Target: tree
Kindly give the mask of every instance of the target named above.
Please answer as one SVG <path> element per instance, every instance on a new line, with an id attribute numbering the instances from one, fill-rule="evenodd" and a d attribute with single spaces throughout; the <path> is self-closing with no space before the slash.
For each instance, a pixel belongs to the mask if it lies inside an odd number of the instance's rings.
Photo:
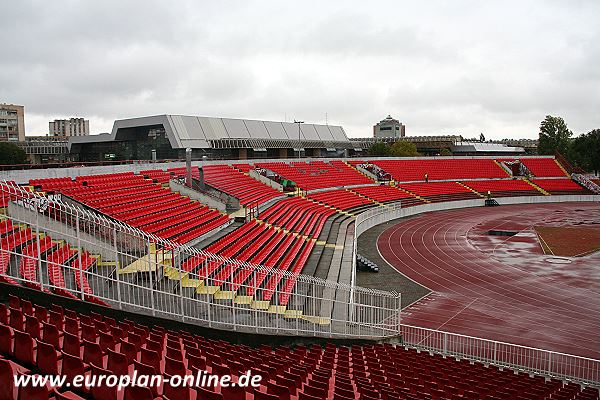
<path id="1" fill-rule="evenodd" d="M 442 150 L 441 148 L 440 155 L 443 156 L 451 156 L 452 154 L 451 150 L 447 148 L 443 148 Z"/>
<path id="2" fill-rule="evenodd" d="M 600 129 L 596 129 L 584 134 L 580 135 L 573 140 L 567 154 L 571 162 L 576 166 L 588 171 L 598 173 L 600 170 Z"/>
<path id="3" fill-rule="evenodd" d="M 382 156 L 389 155 L 390 148 L 386 143 L 381 141 L 378 141 L 373 144 L 370 147 L 368 151 L 369 155 L 378 156 Z"/>
<path id="4" fill-rule="evenodd" d="M 18 146 L 12 143 L 6 142 L 0 142 L 0 164 L 4 165 L 8 165 L 23 164 L 27 163 L 27 156 L 24 150 Z"/>
<path id="5" fill-rule="evenodd" d="M 541 122 L 539 136 L 538 153 L 542 155 L 553 155 L 557 150 L 563 154 L 567 154 L 570 144 L 571 138 L 573 133 L 568 129 L 567 125 L 563 119 L 559 117 L 555 117 L 547 115 L 545 119 Z"/>
<path id="6" fill-rule="evenodd" d="M 391 147 L 390 151 L 390 155 L 400 157 L 409 157 L 418 156 L 419 154 L 417 151 L 416 145 L 412 142 L 406 141 L 396 141 Z"/>

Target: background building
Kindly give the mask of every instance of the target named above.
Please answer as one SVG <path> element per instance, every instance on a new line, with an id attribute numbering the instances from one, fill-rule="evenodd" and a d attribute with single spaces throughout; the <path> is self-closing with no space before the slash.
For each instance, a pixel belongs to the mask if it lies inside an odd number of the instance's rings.
<path id="1" fill-rule="evenodd" d="M 0 104 L 0 141 L 25 141 L 24 109 L 25 106 L 9 104 Z"/>
<path id="2" fill-rule="evenodd" d="M 69 138 L 69 150 L 75 160 L 92 162 L 141 159 L 150 161 L 154 150 L 158 159 L 185 159 L 185 149 L 191 147 L 194 159 L 206 156 L 216 159 L 281 158 L 298 157 L 300 153 L 304 157 L 337 157 L 348 154 L 352 149 L 352 143 L 341 126 L 238 119 L 177 115 L 159 115 L 115 121 L 111 133 Z"/>
<path id="3" fill-rule="evenodd" d="M 378 139 L 383 138 L 399 138 L 405 136 L 405 125 L 388 115 L 387 117 L 378 123 L 373 127 L 374 137 Z"/>
<path id="4" fill-rule="evenodd" d="M 68 119 L 57 119 L 53 121 L 49 122 L 49 136 L 60 137 L 85 136 L 90 134 L 89 125 L 89 120 L 85 120 L 84 118 L 72 118 Z"/>

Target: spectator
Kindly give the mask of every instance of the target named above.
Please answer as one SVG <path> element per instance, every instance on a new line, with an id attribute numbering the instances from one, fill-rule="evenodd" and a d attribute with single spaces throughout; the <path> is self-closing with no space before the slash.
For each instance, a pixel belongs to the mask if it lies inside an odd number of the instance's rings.
<path id="1" fill-rule="evenodd" d="M 426 171 L 424 178 L 425 178 L 425 182 L 428 182 L 428 174 Z"/>

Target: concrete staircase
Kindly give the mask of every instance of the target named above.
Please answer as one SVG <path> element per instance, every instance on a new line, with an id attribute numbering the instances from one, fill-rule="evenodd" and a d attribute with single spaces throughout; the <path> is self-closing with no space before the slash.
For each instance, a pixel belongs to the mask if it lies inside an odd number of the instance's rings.
<path id="1" fill-rule="evenodd" d="M 485 197 L 484 195 L 473 189 L 466 184 L 462 183 L 463 182 L 456 181 L 456 183 L 464 187 L 472 192 L 476 194 L 480 197 Z"/>
<path id="2" fill-rule="evenodd" d="M 549 193 L 542 188 L 531 181 L 527 179 L 524 179 L 524 181 L 531 185 L 533 187 L 537 190 L 543 194 L 547 196 L 551 194 Z"/>

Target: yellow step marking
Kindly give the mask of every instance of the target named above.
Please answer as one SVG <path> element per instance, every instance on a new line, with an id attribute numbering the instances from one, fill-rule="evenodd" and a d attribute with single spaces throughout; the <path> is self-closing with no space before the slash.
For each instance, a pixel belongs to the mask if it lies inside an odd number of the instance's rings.
<path id="1" fill-rule="evenodd" d="M 536 184 L 531 181 L 530 181 L 526 179 L 522 179 L 529 184 L 537 190 L 543 194 L 547 196 L 548 195 L 550 195 L 550 193 L 546 191 L 542 188 Z"/>
<path id="2" fill-rule="evenodd" d="M 218 290 L 219 292 L 219 287 L 217 286 L 206 286 L 202 285 L 198 287 L 197 288 L 196 292 L 199 294 L 205 294 L 214 295 Z"/>
<path id="3" fill-rule="evenodd" d="M 330 318 L 324 317 L 303 315 L 301 318 L 311 323 L 319 325 L 329 325 L 331 322 Z"/>
<path id="4" fill-rule="evenodd" d="M 252 302 L 251 306 L 253 309 L 262 310 L 268 310 L 270 305 L 269 301 L 261 300 L 256 300 Z"/>
<path id="5" fill-rule="evenodd" d="M 297 319 L 301 318 L 303 313 L 302 310 L 286 310 L 284 314 L 284 318 L 293 319 Z"/>
<path id="6" fill-rule="evenodd" d="M 473 189 L 466 184 L 459 181 L 457 181 L 455 182 L 462 186 L 474 193 L 481 197 L 485 197 L 484 195 Z"/>
<path id="7" fill-rule="evenodd" d="M 268 308 L 268 312 L 270 313 L 279 314 L 285 314 L 286 308 L 286 306 L 281 306 L 272 305 Z"/>
<path id="8" fill-rule="evenodd" d="M 251 305 L 253 301 L 253 297 L 251 296 L 241 295 L 235 297 L 235 302 L 236 304 Z"/>
<path id="9" fill-rule="evenodd" d="M 214 294 L 214 299 L 219 300 L 234 300 L 235 298 L 235 291 L 222 291 L 220 290 Z"/>

